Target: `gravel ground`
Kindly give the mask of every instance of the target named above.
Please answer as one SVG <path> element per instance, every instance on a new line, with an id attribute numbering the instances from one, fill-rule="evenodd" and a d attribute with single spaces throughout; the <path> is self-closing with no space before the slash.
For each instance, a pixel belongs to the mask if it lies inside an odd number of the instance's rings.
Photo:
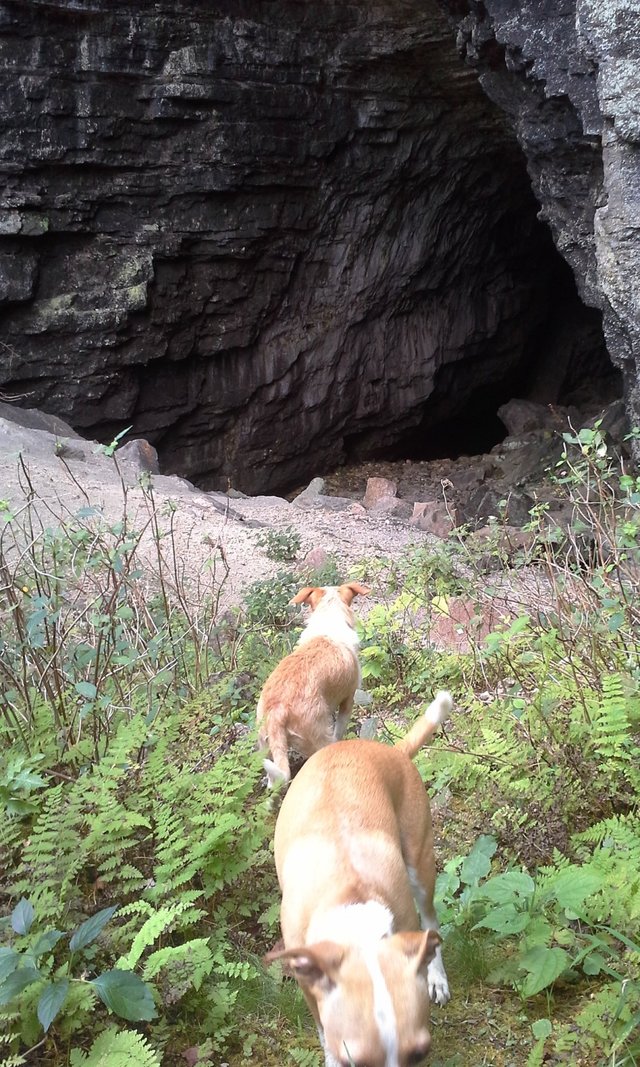
<path id="1" fill-rule="evenodd" d="M 335 511 L 314 499 L 297 504 L 275 496 L 230 498 L 218 493 L 203 493 L 181 478 L 152 475 L 147 491 L 140 488 L 140 466 L 124 458 L 112 459 L 94 443 L 78 438 L 62 438 L 44 430 L 24 428 L 0 417 L 0 498 L 24 523 L 28 500 L 41 526 L 56 526 L 78 513 L 86 517 L 88 509 L 96 509 L 109 524 L 118 522 L 126 512 L 135 529 L 146 525 L 155 511 L 162 532 L 173 531 L 173 539 L 162 538 L 162 550 L 168 563 L 194 582 L 214 561 L 217 575 L 228 569 L 224 590 L 225 603 L 237 602 L 252 583 L 280 571 L 284 565 L 272 562 L 256 541 L 262 532 L 293 529 L 301 538 L 300 558 L 312 549 L 322 549 L 337 562 L 345 582 L 351 578 L 353 565 L 365 557 L 402 557 L 410 547 L 434 541 L 434 537 L 390 516 L 377 516 L 356 505 Z M 156 566 L 157 544 L 149 527 L 141 543 L 151 574 Z M 335 476 L 332 485 L 340 488 Z"/>

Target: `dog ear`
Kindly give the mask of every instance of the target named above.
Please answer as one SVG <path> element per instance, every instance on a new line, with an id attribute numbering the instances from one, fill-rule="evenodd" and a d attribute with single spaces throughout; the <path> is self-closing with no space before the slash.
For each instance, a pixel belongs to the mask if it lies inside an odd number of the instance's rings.
<path id="1" fill-rule="evenodd" d="M 355 582 L 346 583 L 339 587 L 339 591 L 342 599 L 349 605 L 356 595 L 367 595 L 371 591 L 370 588 L 365 586 L 358 582 L 354 581 Z"/>
<path id="2" fill-rule="evenodd" d="M 294 596 L 290 602 L 292 604 L 300 604 L 306 602 L 316 587 L 304 587 Z"/>
<path id="3" fill-rule="evenodd" d="M 277 948 L 268 953 L 264 958 L 266 965 L 278 960 L 285 962 L 285 969 L 292 974 L 303 984 L 312 986 L 324 980 L 328 980 L 333 984 L 337 973 L 344 957 L 344 948 L 332 942 L 319 942 L 312 946 L 281 950 Z"/>
<path id="4" fill-rule="evenodd" d="M 434 957 L 437 948 L 441 941 L 439 934 L 432 929 L 425 932 L 405 932 L 395 935 L 399 940 L 403 951 L 414 964 L 416 973 L 428 965 Z"/>

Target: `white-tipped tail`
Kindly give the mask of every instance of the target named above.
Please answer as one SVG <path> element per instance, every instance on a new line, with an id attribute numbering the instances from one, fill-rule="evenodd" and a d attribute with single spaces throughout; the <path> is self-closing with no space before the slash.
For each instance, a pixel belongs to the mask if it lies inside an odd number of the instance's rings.
<path id="1" fill-rule="evenodd" d="M 436 724 L 440 724 L 446 721 L 450 716 L 452 710 L 453 702 L 451 695 L 448 691 L 439 691 L 425 713 L 425 717 Z"/>
<path id="2" fill-rule="evenodd" d="M 403 751 L 412 759 L 422 746 L 433 737 L 439 725 L 448 719 L 452 709 L 453 703 L 451 695 L 446 691 L 439 691 L 434 699 L 425 712 L 413 725 L 402 739 L 397 742 L 395 746 Z"/>

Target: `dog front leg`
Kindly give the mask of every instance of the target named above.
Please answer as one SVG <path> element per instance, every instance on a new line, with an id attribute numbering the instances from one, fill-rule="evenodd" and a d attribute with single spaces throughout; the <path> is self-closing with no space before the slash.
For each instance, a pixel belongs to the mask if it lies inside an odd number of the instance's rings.
<path id="1" fill-rule="evenodd" d="M 439 926 L 432 902 L 431 895 L 427 891 L 417 871 L 411 867 L 407 867 L 409 878 L 414 899 L 420 918 L 422 930 L 439 932 Z M 437 946 L 433 959 L 428 964 L 427 977 L 430 999 L 438 1005 L 446 1004 L 450 999 L 450 993 L 448 981 L 442 957 L 441 946 Z"/>
<path id="2" fill-rule="evenodd" d="M 318 1024 L 318 1036 L 323 1049 L 325 1060 L 325 1067 L 342 1067 L 339 1062 L 327 1048 L 322 1027 Z"/>

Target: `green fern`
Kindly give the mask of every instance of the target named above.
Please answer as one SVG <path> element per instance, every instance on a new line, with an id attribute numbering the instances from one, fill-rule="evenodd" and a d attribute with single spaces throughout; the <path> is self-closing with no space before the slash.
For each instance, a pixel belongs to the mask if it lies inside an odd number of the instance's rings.
<path id="1" fill-rule="evenodd" d="M 29 897 L 40 919 L 56 922 L 64 910 L 69 890 L 84 862 L 84 850 L 80 831 L 85 819 L 82 791 L 78 789 L 68 788 L 61 784 L 48 790 L 43 800 L 40 812 L 34 823 L 29 839 L 25 842 L 22 853 L 22 859 L 10 888 L 12 895 Z M 38 872 L 37 880 L 33 878 L 34 870 Z"/>
<path id="2" fill-rule="evenodd" d="M 559 1026 L 554 1034 L 553 1052 L 559 1055 L 566 1053 L 572 1054 L 578 1047 L 582 1056 L 588 1051 L 591 1055 L 591 1062 L 624 1063 L 621 1053 L 628 1039 L 634 1036 L 629 1030 L 629 1026 L 640 1005 L 640 988 L 637 983 L 611 983 L 593 994 L 572 1023 Z M 615 1052 L 615 1058 L 610 1062 L 609 1057 Z"/>
<path id="3" fill-rule="evenodd" d="M 187 922 L 192 924 L 206 914 L 202 909 L 195 909 L 191 900 L 187 899 L 182 899 L 171 904 L 163 906 L 149 916 L 135 936 L 128 953 L 120 957 L 115 967 L 129 970 L 134 968 L 142 955 L 145 949 L 152 945 L 163 935 L 173 928 L 178 918 L 189 912 Z M 182 926 L 186 925 L 183 918 Z"/>
<path id="4" fill-rule="evenodd" d="M 161 1067 L 161 1061 L 158 1054 L 141 1034 L 129 1030 L 119 1031 L 114 1028 L 109 1028 L 96 1039 L 88 1052 L 77 1050 L 72 1051 L 70 1058 L 71 1067 L 134 1067 Z"/>
<path id="5" fill-rule="evenodd" d="M 295 1047 L 288 1050 L 290 1061 L 300 1067 L 321 1067 L 322 1057 L 320 1053 L 316 1050 L 299 1047 Z"/>
<path id="6" fill-rule="evenodd" d="M 21 1023 L 20 1012 L 8 1010 L 4 1007 L 0 1012 L 0 1067 L 22 1067 L 26 1062 L 25 1058 L 18 1053 L 12 1053 L 8 1050 L 10 1045 L 18 1046 L 20 1039 L 20 1027 Z"/>
<path id="7" fill-rule="evenodd" d="M 575 834 L 573 838 L 574 843 L 587 842 L 595 844 L 601 847 L 605 846 L 620 853 L 626 853 L 631 864 L 640 870 L 640 815 L 632 813 L 613 816 L 600 821 L 581 833 Z"/>
<path id="8" fill-rule="evenodd" d="M 171 989 L 171 1000 L 178 1000 L 188 988 L 200 989 L 203 981 L 211 973 L 215 962 L 207 938 L 198 938 L 176 946 L 169 946 L 158 950 L 149 956 L 143 970 L 143 976 L 146 981 L 160 977 L 160 984 L 169 982 Z"/>
<path id="9" fill-rule="evenodd" d="M 546 1042 L 545 1039 L 540 1039 L 534 1045 L 526 1061 L 526 1067 L 543 1067 L 546 1058 L 545 1047 Z"/>
<path id="10" fill-rule="evenodd" d="M 128 809 L 119 797 L 122 780 L 129 772 L 147 729 L 141 715 L 121 726 L 115 735 L 108 759 L 103 760 L 88 774 L 70 783 L 62 783 L 47 790 L 22 852 L 22 859 L 11 887 L 11 894 L 29 896 L 41 920 L 59 921 L 77 892 L 76 881 L 83 868 L 94 865 L 99 876 L 105 875 L 105 881 L 118 882 L 120 893 L 140 889 L 146 882 L 137 866 L 126 862 L 127 853 L 138 848 L 140 829 L 148 829 L 148 821 L 141 815 Z M 118 868 L 122 873 L 121 880 L 113 876 Z M 33 883 L 33 871 L 38 871 L 38 879 Z"/>
<path id="11" fill-rule="evenodd" d="M 625 694 L 621 677 L 617 673 L 603 677 L 602 682 L 603 693 L 601 700 L 591 711 L 592 743 L 593 749 L 607 761 L 626 763 L 632 759 L 635 748 L 631 734 Z"/>

